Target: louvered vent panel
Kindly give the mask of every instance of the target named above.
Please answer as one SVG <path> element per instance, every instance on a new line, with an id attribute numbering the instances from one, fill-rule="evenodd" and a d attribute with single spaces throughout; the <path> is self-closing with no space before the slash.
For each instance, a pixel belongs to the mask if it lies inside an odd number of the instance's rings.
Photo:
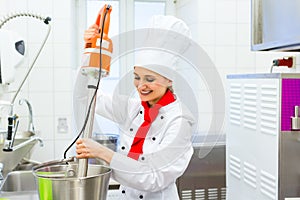
<path id="1" fill-rule="evenodd" d="M 208 191 L 208 200 L 218 200 L 218 188 L 209 188 Z"/>
<path id="2" fill-rule="evenodd" d="M 261 193 L 268 197 L 269 197 L 269 199 L 275 200 L 276 198 L 276 178 L 272 175 L 264 171 L 261 171 Z"/>
<path id="3" fill-rule="evenodd" d="M 220 188 L 215 188 L 201 189 L 189 190 L 185 190 L 181 191 L 181 199 L 184 200 L 226 200 L 226 188 L 224 187 Z M 194 195 L 193 193 L 194 191 Z"/>
<path id="4" fill-rule="evenodd" d="M 241 105 L 241 88 L 240 84 L 232 84 L 230 85 L 230 89 L 229 110 L 229 114 L 230 122 L 233 124 L 240 125 L 241 117 L 241 109 L 240 111 Z"/>
<path id="5" fill-rule="evenodd" d="M 232 155 L 230 155 L 229 162 L 229 170 L 230 174 L 231 174 L 235 177 L 239 179 L 241 179 L 241 163 L 240 159 L 239 159 L 236 157 Z"/>
<path id="6" fill-rule="evenodd" d="M 221 200 L 226 200 L 226 188 L 221 188 Z"/>
<path id="7" fill-rule="evenodd" d="M 263 85 L 261 88 L 261 132 L 265 134 L 267 134 L 276 135 L 277 121 L 277 114 L 278 110 L 277 99 L 277 88 L 273 85 Z"/>
<path id="8" fill-rule="evenodd" d="M 181 199 L 186 200 L 192 200 L 192 190 L 182 190 L 181 193 Z"/>
<path id="9" fill-rule="evenodd" d="M 257 107 L 256 109 L 257 101 L 257 85 L 255 84 L 245 84 L 244 87 L 244 127 L 254 130 L 256 130 L 257 118 Z"/>
<path id="10" fill-rule="evenodd" d="M 257 181 L 256 177 L 257 179 L 256 171 L 257 171 L 255 166 L 250 164 L 251 163 L 244 162 L 244 179 L 245 183 L 246 183 L 252 187 L 255 188 L 257 187 Z"/>
<path id="11" fill-rule="evenodd" d="M 196 189 L 195 192 L 195 200 L 205 200 L 205 189 Z"/>

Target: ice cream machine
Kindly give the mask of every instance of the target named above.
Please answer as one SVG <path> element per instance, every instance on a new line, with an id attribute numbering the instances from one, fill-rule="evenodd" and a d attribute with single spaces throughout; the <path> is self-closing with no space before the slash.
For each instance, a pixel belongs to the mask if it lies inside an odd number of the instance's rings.
<path id="1" fill-rule="evenodd" d="M 227 200 L 233 200 L 237 199 L 250 200 L 256 199 L 263 200 L 284 200 L 290 198 L 300 197 L 300 148 L 299 113 L 298 106 L 300 106 L 300 74 L 253 74 L 231 75 L 227 75 L 227 89 L 226 114 L 227 118 L 226 127 L 226 176 Z"/>

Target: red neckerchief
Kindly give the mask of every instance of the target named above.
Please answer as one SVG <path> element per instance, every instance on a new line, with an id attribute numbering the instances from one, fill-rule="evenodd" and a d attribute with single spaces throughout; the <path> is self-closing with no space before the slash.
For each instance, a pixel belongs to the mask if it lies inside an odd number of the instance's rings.
<path id="1" fill-rule="evenodd" d="M 144 121 L 137 131 L 132 144 L 129 152 L 127 156 L 136 160 L 139 158 L 140 154 L 143 154 L 143 145 L 147 134 L 152 122 L 154 121 L 158 114 L 160 108 L 169 104 L 175 101 L 175 99 L 173 93 L 169 90 L 167 90 L 163 97 L 152 107 L 150 108 L 147 102 L 143 101 L 142 100 L 142 105 L 144 108 Z"/>

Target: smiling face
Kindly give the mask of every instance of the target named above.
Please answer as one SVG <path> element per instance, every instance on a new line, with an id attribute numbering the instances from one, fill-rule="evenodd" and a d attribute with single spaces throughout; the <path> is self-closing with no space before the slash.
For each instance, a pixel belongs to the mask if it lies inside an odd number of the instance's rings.
<path id="1" fill-rule="evenodd" d="M 151 106 L 158 102 L 160 99 L 165 93 L 168 87 L 172 86 L 172 81 L 154 72 L 141 67 L 135 67 L 134 70 L 134 84 L 137 89 L 137 90 L 142 101 L 147 101 L 150 106 Z"/>

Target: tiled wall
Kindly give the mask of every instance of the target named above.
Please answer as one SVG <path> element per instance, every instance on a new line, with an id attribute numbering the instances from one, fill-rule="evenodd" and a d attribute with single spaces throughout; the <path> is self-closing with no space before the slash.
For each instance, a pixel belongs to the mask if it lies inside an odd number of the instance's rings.
<path id="1" fill-rule="evenodd" d="M 25 0 L 21 1 L 17 0 L 0 0 L 0 17 L 14 11 L 28 11 L 46 16 L 51 16 L 52 20 L 52 30 L 46 45 L 38 59 L 33 70 L 25 84 L 19 97 L 27 98 L 32 103 L 34 115 L 34 122 L 39 134 L 44 140 L 44 148 L 36 147 L 34 152 L 32 158 L 41 161 L 56 159 L 61 158 L 64 150 L 71 141 L 73 137 L 72 128 L 72 92 L 74 69 L 77 67 L 72 65 L 74 58 L 71 47 L 72 37 L 72 30 L 74 26 L 71 21 L 71 17 L 74 0 Z M 250 52 L 250 0 L 177 0 L 175 5 L 176 9 L 176 15 L 184 20 L 191 28 L 193 37 L 207 53 L 214 63 L 225 85 L 225 80 L 226 74 L 237 73 L 246 73 L 269 72 L 273 59 L 288 55 L 296 55 L 296 53 L 254 52 Z M 27 46 L 29 57 L 18 70 L 17 77 L 17 81 L 11 87 L 16 88 L 23 76 L 43 38 L 48 27 L 34 19 L 28 18 L 16 18 L 4 26 L 23 34 L 27 40 Z M 207 129 L 206 124 L 210 124 L 209 117 L 210 113 L 206 106 L 212 102 L 202 100 L 200 110 L 201 125 L 200 129 L 204 131 Z M 27 110 L 25 105 L 20 106 L 16 105 L 18 113 L 22 121 L 20 129 L 26 130 Z M 67 133 L 58 133 L 57 128 L 58 118 L 67 118 L 68 125 L 68 129 Z M 200 88 L 197 91 L 199 96 L 204 95 L 208 95 L 206 88 Z M 298 53 L 297 57 L 298 61 L 297 66 L 300 70 L 300 57 Z M 215 91 L 209 91 L 218 93 L 218 87 Z"/>
<path id="2" fill-rule="evenodd" d="M 27 130 L 27 121 L 28 111 L 25 105 L 18 105 L 18 98 L 27 98 L 33 107 L 34 124 L 39 136 L 44 140 L 44 147 L 40 148 L 37 144 L 31 158 L 40 161 L 44 161 L 62 158 L 66 146 L 71 143 L 73 137 L 71 123 L 72 109 L 71 105 L 72 101 L 72 75 L 74 67 L 71 66 L 71 57 L 72 53 L 71 46 L 71 29 L 72 25 L 71 18 L 71 0 L 46 0 L 42 1 L 36 0 L 26 0 L 22 1 L 14 0 L 0 0 L 0 19 L 13 12 L 28 12 L 40 15 L 44 17 L 49 16 L 53 19 L 50 23 L 52 28 L 47 42 L 36 62 L 15 103 L 15 111 L 20 117 L 20 125 L 19 130 Z M 27 43 L 26 49 L 28 56 L 17 71 L 17 76 L 16 80 L 10 87 L 11 90 L 16 90 L 32 62 L 43 39 L 46 35 L 48 27 L 41 21 L 34 18 L 24 17 L 18 17 L 10 21 L 2 27 L 16 31 L 24 37 Z M 58 132 L 57 127 L 59 118 L 67 118 L 68 130 L 62 133 Z"/>

